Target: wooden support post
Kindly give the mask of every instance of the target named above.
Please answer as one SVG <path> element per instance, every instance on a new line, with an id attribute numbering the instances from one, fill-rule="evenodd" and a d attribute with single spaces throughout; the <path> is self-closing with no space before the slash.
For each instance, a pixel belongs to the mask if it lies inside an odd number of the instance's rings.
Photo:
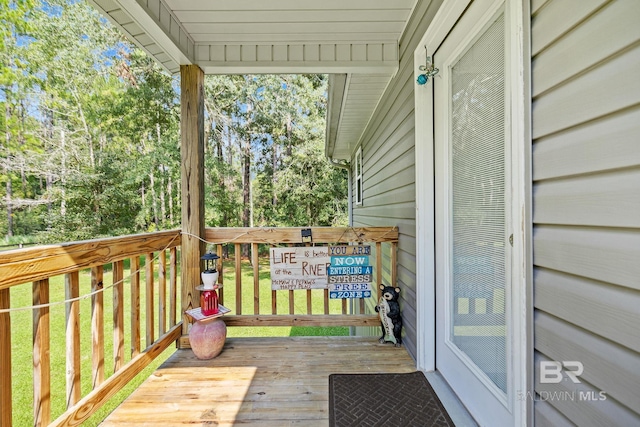
<path id="1" fill-rule="evenodd" d="M 195 307 L 199 306 L 199 295 L 196 288 L 200 283 L 201 262 L 200 257 L 204 253 L 205 245 L 198 237 L 204 238 L 205 233 L 204 220 L 204 73 L 197 65 L 182 65 L 180 69 L 181 75 L 181 175 L 182 231 L 189 234 L 182 234 L 181 253 L 181 298 L 183 311 Z M 183 325 L 182 334 L 188 334 L 189 318 L 183 313 Z"/>

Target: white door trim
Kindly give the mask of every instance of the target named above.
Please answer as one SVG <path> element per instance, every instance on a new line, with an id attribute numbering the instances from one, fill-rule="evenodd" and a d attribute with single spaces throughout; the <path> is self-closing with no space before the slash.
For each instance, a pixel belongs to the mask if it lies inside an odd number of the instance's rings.
<path id="1" fill-rule="evenodd" d="M 511 211 L 513 223 L 520 226 L 511 231 L 514 235 L 512 279 L 513 283 L 511 302 L 517 315 L 511 319 L 514 330 L 519 339 L 512 350 L 516 374 L 512 385 L 516 395 L 524 395 L 532 389 L 533 372 L 532 305 L 531 195 L 531 179 L 530 94 L 529 5 L 527 0 L 504 0 L 508 7 L 505 17 L 510 31 L 507 41 L 508 57 L 508 76 L 519 76 L 515 79 L 507 78 L 510 88 L 509 113 L 511 117 L 511 139 L 520 143 L 513 145 L 512 160 L 513 182 Z M 436 370 L 435 349 L 436 335 L 435 312 L 435 273 L 434 156 L 433 121 L 424 118 L 433 117 L 433 86 L 430 82 L 423 86 L 415 85 L 416 230 L 417 366 L 424 371 Z M 419 67 L 425 64 L 427 55 L 432 56 L 472 0 L 445 0 L 414 52 L 414 79 L 421 73 Z M 532 402 L 522 399 L 513 399 L 516 426 L 532 424 Z"/>
<path id="2" fill-rule="evenodd" d="M 434 198 L 434 132 L 432 120 L 420 120 L 425 117 L 433 117 L 433 85 L 427 84 L 423 86 L 415 85 L 415 142 L 416 186 L 416 256 L 417 260 L 416 264 L 417 332 L 417 364 L 419 369 L 426 371 L 435 371 L 435 240 L 434 229 L 435 225 Z M 414 75 L 415 79 L 421 72 L 418 68 L 426 63 L 427 52 L 432 55 L 462 14 L 471 0 L 453 0 L 444 2 L 441 6 L 414 53 Z"/>

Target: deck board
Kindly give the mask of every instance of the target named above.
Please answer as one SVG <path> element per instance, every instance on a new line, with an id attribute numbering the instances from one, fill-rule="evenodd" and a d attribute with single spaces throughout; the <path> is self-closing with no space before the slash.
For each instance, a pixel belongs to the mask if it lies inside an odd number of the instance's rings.
<path id="1" fill-rule="evenodd" d="M 416 364 L 404 348 L 396 348 L 390 344 L 379 344 L 376 337 L 270 337 L 266 338 L 228 338 L 222 353 L 214 359 L 198 360 L 190 349 L 178 350 L 127 399 L 104 420 L 102 427 L 193 425 L 231 426 L 235 425 L 278 426 L 328 426 L 328 375 L 334 373 L 402 373 L 416 371 Z"/>

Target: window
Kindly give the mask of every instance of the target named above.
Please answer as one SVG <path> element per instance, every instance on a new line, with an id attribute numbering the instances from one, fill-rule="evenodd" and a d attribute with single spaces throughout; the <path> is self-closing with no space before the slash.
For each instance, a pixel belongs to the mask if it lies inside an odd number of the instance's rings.
<path id="1" fill-rule="evenodd" d="M 356 205 L 361 205 L 363 201 L 363 190 L 362 167 L 362 151 L 361 146 L 357 152 L 355 158 L 355 167 L 354 171 L 355 177 L 355 189 Z"/>

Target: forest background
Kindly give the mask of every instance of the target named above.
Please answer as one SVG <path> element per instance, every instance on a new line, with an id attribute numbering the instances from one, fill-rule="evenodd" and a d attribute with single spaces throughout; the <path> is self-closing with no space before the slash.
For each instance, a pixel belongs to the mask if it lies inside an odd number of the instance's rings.
<path id="1" fill-rule="evenodd" d="M 6 235 L 4 245 L 33 242 L 49 243 L 90 239 L 180 227 L 180 77 L 169 75 L 121 34 L 83 0 L 0 0 L 0 207 L 0 235 Z M 333 167 L 324 156 L 324 143 L 327 77 L 322 75 L 226 75 L 205 77 L 205 210 L 207 226 L 347 226 L 347 171 Z"/>

